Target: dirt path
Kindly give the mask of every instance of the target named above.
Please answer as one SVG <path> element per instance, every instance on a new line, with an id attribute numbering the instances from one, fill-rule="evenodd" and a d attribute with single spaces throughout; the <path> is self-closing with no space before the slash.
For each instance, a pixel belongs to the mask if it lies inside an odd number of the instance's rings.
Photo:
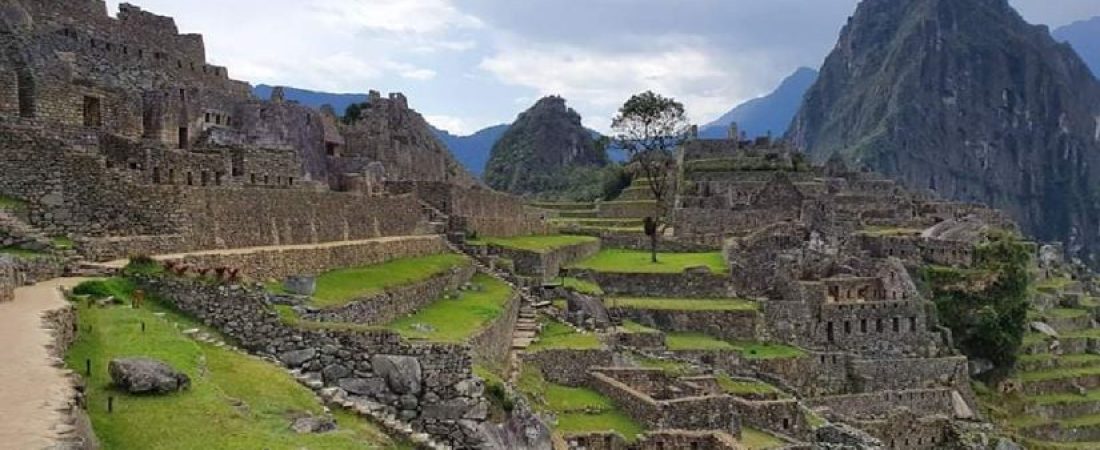
<path id="1" fill-rule="evenodd" d="M 50 330 L 44 328 L 43 313 L 66 306 L 66 301 L 57 288 L 74 286 L 84 279 L 62 278 L 16 289 L 13 301 L 0 304 L 0 397 L 0 449 L 41 449 L 50 447 L 57 436 L 57 428 L 63 418 L 60 409 L 67 404 L 70 394 L 70 385 L 62 369 L 52 366 L 48 347 L 52 342 Z"/>
<path id="2" fill-rule="evenodd" d="M 439 235 L 411 235 L 407 236 L 398 236 L 359 240 L 345 241 L 333 241 L 320 243 L 289 245 L 267 246 L 209 250 L 152 256 L 158 260 L 171 260 L 180 259 L 190 256 L 223 255 L 237 255 L 270 251 L 329 248 L 360 244 L 393 242 L 407 240 L 421 240 L 440 239 Z M 113 269 L 121 269 L 129 263 L 127 258 L 108 262 L 89 264 L 91 266 L 96 266 Z"/>

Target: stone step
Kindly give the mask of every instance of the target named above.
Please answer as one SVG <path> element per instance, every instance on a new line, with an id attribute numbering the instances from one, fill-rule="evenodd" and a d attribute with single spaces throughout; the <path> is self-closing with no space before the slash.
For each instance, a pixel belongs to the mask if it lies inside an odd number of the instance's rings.
<path id="1" fill-rule="evenodd" d="M 518 338 L 513 340 L 512 349 L 525 349 L 532 344 L 533 340 L 528 338 Z"/>
<path id="2" fill-rule="evenodd" d="M 537 336 L 537 332 L 531 331 L 518 331 L 513 334 L 513 339 L 532 339 Z"/>

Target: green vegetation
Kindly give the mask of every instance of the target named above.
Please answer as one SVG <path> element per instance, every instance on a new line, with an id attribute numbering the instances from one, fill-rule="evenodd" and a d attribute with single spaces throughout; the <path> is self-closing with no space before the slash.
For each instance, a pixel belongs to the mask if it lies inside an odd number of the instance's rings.
<path id="1" fill-rule="evenodd" d="M 970 358 L 984 358 L 993 362 L 998 369 L 991 372 L 992 377 L 1003 377 L 1013 366 L 1025 333 L 1028 305 L 1029 268 L 1031 264 L 1031 254 L 1027 245 L 1016 236 L 1005 233 L 992 233 L 987 242 L 977 246 L 974 257 L 974 270 L 963 271 L 940 267 L 926 268 L 923 272 L 924 284 L 930 286 L 940 319 L 953 332 L 956 344 Z"/>
<path id="2" fill-rule="evenodd" d="M 637 323 L 629 320 L 625 320 L 620 328 L 630 333 L 641 333 L 645 334 L 650 333 L 657 333 L 660 331 Z"/>
<path id="3" fill-rule="evenodd" d="M 640 367 L 651 369 L 659 369 L 673 376 L 684 376 L 692 374 L 694 371 L 689 364 L 682 362 L 673 360 L 644 357 L 635 356 L 634 360 Z"/>
<path id="4" fill-rule="evenodd" d="M 440 299 L 412 315 L 399 319 L 387 326 L 409 339 L 456 343 L 464 342 L 497 318 L 503 313 L 508 301 L 512 296 L 512 291 L 508 285 L 492 277 L 482 274 L 473 276 L 472 283 L 483 288 L 479 290 L 460 291 L 457 299 Z"/>
<path id="5" fill-rule="evenodd" d="M 448 253 L 421 257 L 400 259 L 376 265 L 331 271 L 317 277 L 317 288 L 312 300 L 312 306 L 323 308 L 340 306 L 357 299 L 379 294 L 387 289 L 420 281 L 464 264 L 468 264 L 468 260 L 462 255 Z M 267 287 L 274 292 L 284 292 L 281 284 L 272 284 Z"/>
<path id="6" fill-rule="evenodd" d="M 617 432 L 629 441 L 633 441 L 638 434 L 644 432 L 644 428 L 616 407 L 612 401 L 598 392 L 585 388 L 573 388 L 547 382 L 536 368 L 524 365 L 516 387 L 532 401 L 536 409 L 553 413 L 558 417 L 556 431 L 563 434 L 609 431 Z"/>
<path id="7" fill-rule="evenodd" d="M 579 293 L 596 296 L 602 296 L 604 293 L 602 289 L 599 285 L 593 282 L 572 277 L 566 277 L 564 280 L 564 287 L 573 289 Z"/>
<path id="8" fill-rule="evenodd" d="M 88 411 L 97 435 L 105 449 L 175 449 L 220 448 L 230 449 L 293 448 L 333 449 L 391 447 L 397 445 L 373 426 L 349 413 L 336 412 L 338 431 L 324 434 L 296 434 L 288 428 L 293 416 L 299 414 L 323 415 L 323 407 L 308 389 L 301 386 L 278 367 L 261 360 L 211 345 L 198 343 L 187 338 L 170 322 L 153 314 L 158 310 L 174 321 L 190 324 L 190 320 L 156 304 L 155 299 L 149 299 L 144 309 L 88 306 L 80 301 L 78 312 L 82 326 L 77 340 L 66 357 L 68 367 L 83 374 L 86 359 L 92 361 L 92 375 L 86 378 Z M 106 366 L 110 358 L 144 356 L 162 360 L 192 377 L 190 390 L 167 396 L 129 396 L 111 388 Z M 85 285 L 81 291 L 126 296 L 134 288 L 124 280 L 111 279 Z M 107 396 L 114 396 L 114 413 L 106 413 Z"/>
<path id="9" fill-rule="evenodd" d="M 650 252 L 616 249 L 605 249 L 593 257 L 579 263 L 575 267 L 581 269 L 587 269 L 601 272 L 620 273 L 679 273 L 690 267 L 704 266 L 708 268 L 714 273 L 724 273 L 728 272 L 726 264 L 720 252 L 700 253 L 658 253 L 658 263 L 652 263 Z"/>
<path id="10" fill-rule="evenodd" d="M 755 380 L 735 380 L 725 375 L 720 375 L 716 377 L 719 384 L 726 393 L 733 395 L 777 395 L 781 393 L 774 387 L 761 381 Z"/>
<path id="11" fill-rule="evenodd" d="M 1055 308 L 1043 312 L 1042 316 L 1061 319 L 1071 319 L 1084 317 L 1088 315 L 1089 311 L 1082 309 L 1060 308 Z"/>
<path id="12" fill-rule="evenodd" d="M 666 345 L 669 350 L 735 350 L 734 345 L 729 342 L 711 337 L 707 335 L 699 333 L 684 333 L 677 332 L 666 334 Z"/>
<path id="13" fill-rule="evenodd" d="M 610 307 L 614 307 L 630 309 L 657 310 L 711 311 L 754 311 L 758 309 L 758 305 L 755 301 L 740 299 L 687 299 L 665 298 L 609 298 L 604 301 Z"/>
<path id="14" fill-rule="evenodd" d="M 741 442 L 750 450 L 764 450 L 780 448 L 786 446 L 786 442 L 768 433 L 748 427 L 742 427 L 742 435 Z"/>
<path id="15" fill-rule="evenodd" d="M 134 283 L 130 279 L 115 277 L 101 280 L 90 280 L 82 283 L 73 288 L 72 293 L 78 296 L 88 296 L 98 299 L 113 297 L 120 300 L 129 298 L 135 287 Z"/>
<path id="16" fill-rule="evenodd" d="M 66 236 L 55 236 L 51 238 L 51 243 L 52 247 L 58 250 L 69 250 L 75 248 L 75 242 L 70 238 Z"/>
<path id="17" fill-rule="evenodd" d="M 893 227 L 871 226 L 860 230 L 859 233 L 871 236 L 911 236 L 920 235 L 923 230 L 917 229 Z"/>
<path id="18" fill-rule="evenodd" d="M 48 255 L 48 253 L 40 251 L 24 249 L 17 247 L 4 247 L 0 249 L 0 254 L 13 256 L 20 258 L 31 259 L 43 257 Z"/>
<path id="19" fill-rule="evenodd" d="M 529 251 L 539 253 L 546 253 L 560 248 L 599 241 L 596 237 L 585 236 L 563 235 L 542 235 L 540 236 L 527 236 L 504 238 L 499 238 L 483 237 L 479 239 L 467 242 L 472 245 L 492 245 L 509 249 Z"/>
<path id="20" fill-rule="evenodd" d="M 548 320 L 543 322 L 542 330 L 538 336 L 538 341 L 532 344 L 528 349 L 532 352 L 551 349 L 572 349 L 576 350 L 591 349 L 597 349 L 602 347 L 601 343 L 596 335 L 589 333 L 581 333 L 566 325 L 556 321 Z"/>
<path id="21" fill-rule="evenodd" d="M 591 210 L 595 207 L 593 202 L 534 202 L 529 205 L 536 208 L 561 211 L 570 210 Z"/>
<path id="22" fill-rule="evenodd" d="M 782 344 L 742 341 L 726 341 L 714 338 L 704 334 L 696 333 L 666 333 L 666 345 L 669 350 L 731 350 L 739 352 L 746 359 L 781 359 L 802 357 L 806 355 L 805 351 L 799 348 Z"/>
<path id="23" fill-rule="evenodd" d="M 1035 289 L 1050 292 L 1057 292 L 1064 289 L 1074 282 L 1072 279 L 1065 277 L 1051 277 L 1035 284 Z"/>
<path id="24" fill-rule="evenodd" d="M 16 212 L 20 212 L 26 210 L 26 202 L 15 198 L 10 196 L 0 195 L 0 211 Z"/>

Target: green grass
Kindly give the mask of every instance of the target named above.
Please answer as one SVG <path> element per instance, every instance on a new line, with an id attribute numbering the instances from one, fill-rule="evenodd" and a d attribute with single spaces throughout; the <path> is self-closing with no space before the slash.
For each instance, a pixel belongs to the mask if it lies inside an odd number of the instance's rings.
<path id="1" fill-rule="evenodd" d="M 591 389 L 567 387 L 547 382 L 536 368 L 524 366 L 521 371 L 517 385 L 518 389 L 531 399 L 537 409 L 554 413 L 558 419 L 556 431 L 563 434 L 574 434 L 609 431 L 617 432 L 629 441 L 633 441 L 638 434 L 644 432 L 644 428 L 616 407 L 610 399 Z"/>
<path id="2" fill-rule="evenodd" d="M 564 277 L 564 287 L 572 289 L 583 294 L 598 296 L 604 295 L 602 288 L 597 283 L 572 277 Z"/>
<path id="3" fill-rule="evenodd" d="M 492 245 L 509 249 L 545 253 L 561 248 L 576 245 L 597 242 L 598 238 L 587 236 L 563 235 L 543 235 L 539 236 L 528 236 L 504 238 L 485 237 L 467 242 L 472 245 Z"/>
<path id="4" fill-rule="evenodd" d="M 483 273 L 473 276 L 472 283 L 482 287 L 482 290 L 461 291 L 457 299 L 440 299 L 412 315 L 396 320 L 387 326 L 408 339 L 455 343 L 464 342 L 501 316 L 507 305 L 508 300 L 512 297 L 512 289 L 506 284 Z M 417 324 L 429 326 L 430 331 L 423 331 L 415 329 Z"/>
<path id="5" fill-rule="evenodd" d="M 593 270 L 599 272 L 622 273 L 679 273 L 690 267 L 703 266 L 708 268 L 714 273 L 727 273 L 727 267 L 720 252 L 696 253 L 658 253 L 658 263 L 651 263 L 650 252 L 618 249 L 605 249 L 596 255 L 575 265 L 576 268 Z"/>
<path id="6" fill-rule="evenodd" d="M 317 289 L 310 305 L 320 308 L 337 307 L 358 299 L 382 293 L 387 289 L 402 286 L 429 278 L 434 275 L 468 263 L 467 257 L 449 253 L 422 257 L 400 259 L 376 265 L 330 271 L 317 277 Z M 268 286 L 273 292 L 284 292 L 279 282 Z"/>
<path id="7" fill-rule="evenodd" d="M 1085 395 L 1061 393 L 1038 395 L 1027 397 L 1031 402 L 1042 405 L 1057 404 L 1066 404 L 1086 402 L 1100 401 L 1100 389 L 1088 390 Z"/>
<path id="8" fill-rule="evenodd" d="M 1056 379 L 1070 378 L 1100 375 L 1100 366 L 1092 366 L 1090 367 L 1078 367 L 1060 368 L 1028 372 L 1023 372 L 1019 374 L 1019 378 L 1023 381 L 1040 381 Z"/>
<path id="9" fill-rule="evenodd" d="M 0 254 L 13 256 L 21 258 L 33 259 L 43 257 L 49 255 L 46 252 L 24 249 L 16 247 L 4 247 L 0 249 Z"/>
<path id="10" fill-rule="evenodd" d="M 908 236 L 919 235 L 924 230 L 908 228 L 890 227 L 872 226 L 859 230 L 859 233 L 871 236 L 878 236 L 882 237 L 887 236 Z"/>
<path id="11" fill-rule="evenodd" d="M 634 359 L 642 368 L 659 369 L 669 374 L 676 376 L 683 376 L 691 374 L 693 370 L 689 364 L 683 362 L 672 360 L 651 358 L 647 357 L 635 357 Z"/>
<path id="12" fill-rule="evenodd" d="M 1035 284 L 1035 288 L 1039 290 L 1052 291 L 1059 291 L 1064 289 L 1074 282 L 1074 281 L 1066 277 L 1054 277 Z"/>
<path id="13" fill-rule="evenodd" d="M 578 350 L 603 348 L 597 336 L 590 333 L 580 333 L 566 325 L 556 321 L 544 321 L 542 330 L 539 335 L 539 339 L 529 347 L 529 351 L 535 352 L 536 351 L 554 349 L 571 349 Z"/>
<path id="14" fill-rule="evenodd" d="M 604 301 L 608 307 L 616 307 L 630 309 L 655 310 L 713 311 L 754 311 L 758 309 L 758 305 L 755 301 L 740 299 L 686 299 L 664 298 L 610 298 Z"/>
<path id="15" fill-rule="evenodd" d="M 9 196 L 0 195 L 0 211 L 23 211 L 26 207 L 26 202 Z"/>
<path id="16" fill-rule="evenodd" d="M 171 323 L 154 315 L 153 299 L 145 309 L 88 307 L 82 301 L 79 311 L 82 330 L 66 358 L 69 368 L 83 374 L 86 359 L 93 361 L 92 374 L 87 379 L 88 410 L 97 436 L 106 449 L 196 449 L 207 448 L 230 449 L 291 448 L 331 449 L 388 447 L 396 445 L 372 425 L 348 413 L 337 412 L 338 430 L 327 434 L 299 435 L 288 429 L 291 413 L 323 414 L 322 406 L 308 389 L 300 385 L 281 369 L 269 363 L 215 346 L 197 343 L 185 337 Z M 106 367 L 110 358 L 144 356 L 162 360 L 191 376 L 193 386 L 187 391 L 165 396 L 131 396 L 112 389 Z M 107 396 L 114 396 L 114 413 L 107 414 Z M 166 311 L 167 316 L 189 324 L 187 319 Z M 146 332 L 141 332 L 141 323 L 146 323 Z M 121 284 L 111 283 L 113 289 Z"/>
<path id="17" fill-rule="evenodd" d="M 666 345 L 669 350 L 736 350 L 735 346 L 729 342 L 711 337 L 707 335 L 699 333 L 666 333 Z"/>
<path id="18" fill-rule="evenodd" d="M 733 379 L 725 375 L 720 375 L 716 377 L 719 384 L 726 393 L 733 395 L 760 395 L 781 394 L 776 388 L 762 381 Z"/>
<path id="19" fill-rule="evenodd" d="M 1042 315 L 1047 317 L 1065 319 L 1070 319 L 1083 317 L 1089 314 L 1089 311 L 1082 309 L 1060 308 L 1055 308 L 1043 312 Z"/>
<path id="20" fill-rule="evenodd" d="M 806 355 L 805 351 L 796 347 L 780 344 L 740 341 L 725 341 L 700 333 L 666 333 L 666 345 L 669 350 L 736 350 L 746 359 L 782 359 L 802 357 Z"/>
<path id="21" fill-rule="evenodd" d="M 70 238 L 66 236 L 55 236 L 51 238 L 51 244 L 53 248 L 60 250 L 67 250 L 75 248 L 75 242 Z"/>
<path id="22" fill-rule="evenodd" d="M 630 333 L 640 333 L 644 334 L 653 333 L 657 333 L 660 331 L 629 320 L 624 320 L 621 329 Z"/>
<path id="23" fill-rule="evenodd" d="M 750 450 L 763 450 L 779 448 L 786 446 L 784 441 L 768 433 L 747 427 L 742 427 L 742 433 L 741 442 Z"/>

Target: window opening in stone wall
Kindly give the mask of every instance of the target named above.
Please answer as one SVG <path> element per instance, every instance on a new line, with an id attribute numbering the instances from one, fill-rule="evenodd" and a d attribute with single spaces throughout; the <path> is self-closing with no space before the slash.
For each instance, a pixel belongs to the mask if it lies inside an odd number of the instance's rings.
<path id="1" fill-rule="evenodd" d="M 292 177 L 288 177 L 288 184 L 289 186 L 293 186 L 294 184 L 294 178 Z"/>
<path id="2" fill-rule="evenodd" d="M 336 156 L 337 152 L 337 144 L 332 142 L 326 142 L 325 144 L 326 154 L 329 156 Z"/>
<path id="3" fill-rule="evenodd" d="M 102 125 L 101 106 L 101 102 L 99 98 L 90 96 L 84 96 L 83 107 L 84 125 L 90 127 L 97 127 Z"/>
<path id="4" fill-rule="evenodd" d="M 188 137 L 188 127 L 180 127 L 178 135 L 178 148 L 183 149 L 187 148 L 189 138 Z"/>
<path id="5" fill-rule="evenodd" d="M 181 102 L 186 102 L 186 90 L 181 88 L 180 90 L 179 88 L 179 97 Z"/>
<path id="6" fill-rule="evenodd" d="M 205 171 L 203 171 L 200 176 L 201 178 L 201 185 L 204 186 L 208 186 L 209 184 L 209 172 Z"/>
<path id="7" fill-rule="evenodd" d="M 830 343 L 834 342 L 834 323 L 830 321 L 831 322 L 827 322 L 827 339 Z"/>
<path id="8" fill-rule="evenodd" d="M 204 116 L 204 122 L 206 123 L 210 123 L 211 121 L 211 114 L 209 113 L 205 113 Z"/>
<path id="9" fill-rule="evenodd" d="M 215 173 L 215 185 L 220 186 L 224 183 L 223 182 L 224 173 L 220 171 Z"/>
<path id="10" fill-rule="evenodd" d="M 36 95 L 35 80 L 32 71 L 27 67 L 22 67 L 17 70 L 17 91 L 20 116 L 26 118 L 32 118 L 36 116 Z"/>
<path id="11" fill-rule="evenodd" d="M 152 173 L 153 183 L 155 184 L 159 184 L 162 182 L 161 177 L 161 173 L 160 168 L 156 167 L 154 167 Z"/>
<path id="12" fill-rule="evenodd" d="M 917 322 L 916 317 L 910 317 L 909 320 L 909 328 L 911 332 L 916 332 L 917 330 Z"/>
<path id="13" fill-rule="evenodd" d="M 168 177 L 167 181 L 170 185 L 175 183 L 175 170 L 173 169 L 169 169 Z"/>
<path id="14" fill-rule="evenodd" d="M 250 183 L 252 184 L 256 184 L 257 180 L 256 174 L 250 174 Z"/>
<path id="15" fill-rule="evenodd" d="M 191 172 L 187 172 L 187 185 L 189 186 L 193 186 L 194 182 L 193 177 L 193 173 Z"/>
<path id="16" fill-rule="evenodd" d="M 892 327 L 894 332 L 896 333 L 900 331 L 900 329 L 899 318 L 895 317 L 892 320 Z"/>
<path id="17" fill-rule="evenodd" d="M 269 177 L 268 175 L 264 175 L 263 178 L 263 183 L 264 185 L 268 185 L 270 181 L 269 182 Z"/>

